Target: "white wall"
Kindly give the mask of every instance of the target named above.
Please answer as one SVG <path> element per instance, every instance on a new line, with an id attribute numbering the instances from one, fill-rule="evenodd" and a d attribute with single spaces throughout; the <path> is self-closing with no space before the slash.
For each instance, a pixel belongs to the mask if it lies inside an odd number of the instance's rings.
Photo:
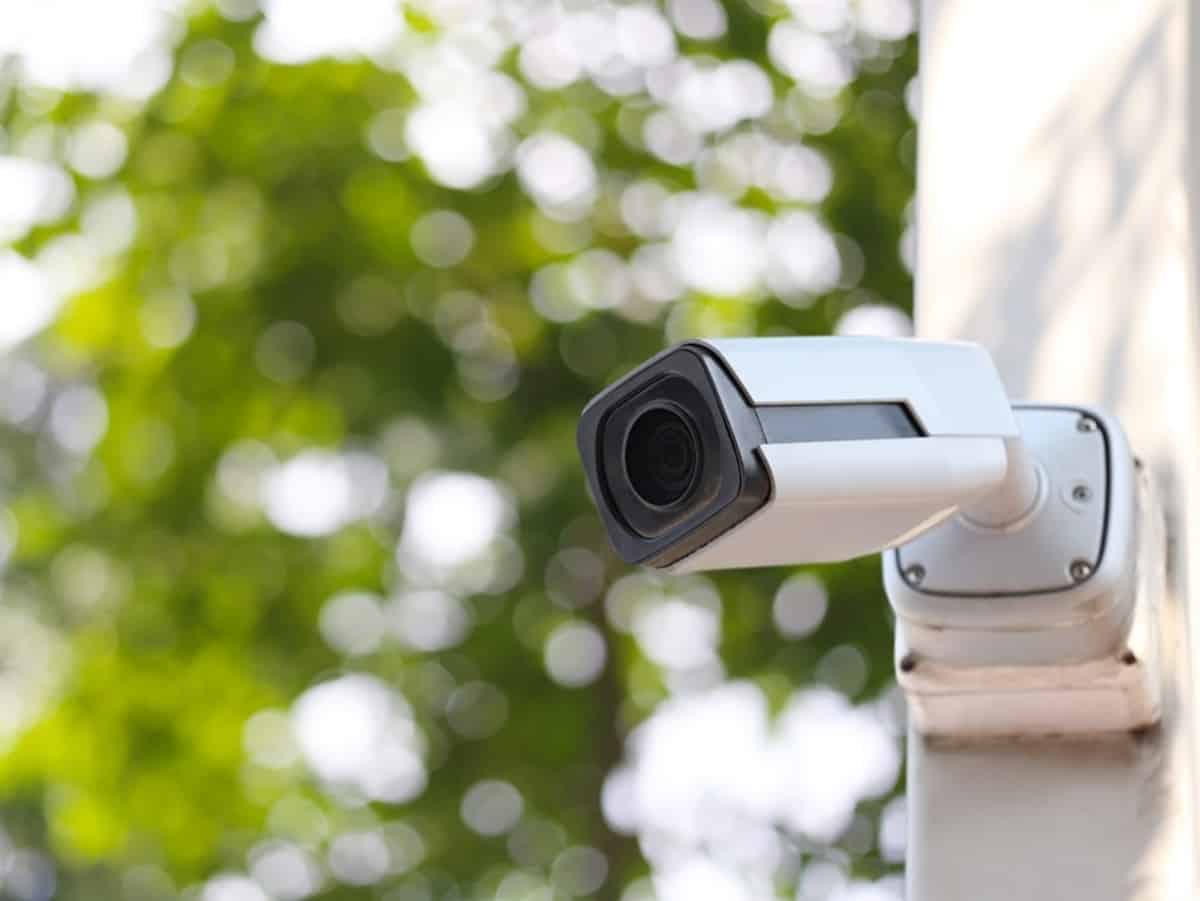
<path id="1" fill-rule="evenodd" d="M 969 338 L 991 348 L 1013 398 L 1100 404 L 1118 413 L 1169 503 L 1171 595 L 1162 611 L 1170 665 L 1167 714 L 1160 731 L 1101 742 L 939 750 L 914 737 L 910 742 L 910 901 L 1195 898 L 1192 674 L 1188 669 L 1187 562 L 1195 553 L 1187 525 L 1199 513 L 1194 263 L 1187 197 L 1198 194 L 1189 158 L 1189 8 L 1180 0 L 928 0 L 923 4 L 916 327 L 921 336 Z"/>

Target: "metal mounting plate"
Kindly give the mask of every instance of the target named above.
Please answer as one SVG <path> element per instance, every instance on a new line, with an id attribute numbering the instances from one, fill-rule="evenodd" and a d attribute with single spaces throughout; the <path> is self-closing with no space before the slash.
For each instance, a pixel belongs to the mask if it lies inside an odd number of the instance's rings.
<path id="1" fill-rule="evenodd" d="M 921 593 L 966 596 L 1028 595 L 1068 589 L 1090 576 L 1097 568 L 1103 549 L 1108 493 L 1108 441 L 1099 421 L 1075 409 L 1047 407 L 1017 407 L 1014 411 L 1025 442 L 1039 469 L 1040 492 L 1034 508 L 1019 527 L 998 531 L 973 524 L 961 513 L 943 525 L 909 542 L 898 550 L 900 565 L 908 581 Z"/>

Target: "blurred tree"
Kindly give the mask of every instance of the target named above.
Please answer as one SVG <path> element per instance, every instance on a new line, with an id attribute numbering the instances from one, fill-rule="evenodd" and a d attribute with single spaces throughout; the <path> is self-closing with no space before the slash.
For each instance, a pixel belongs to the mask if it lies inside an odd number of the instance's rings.
<path id="1" fill-rule="evenodd" d="M 574 419 L 590 394 L 664 345 L 691 335 L 903 331 L 911 283 L 902 255 L 915 149 L 906 93 L 916 69 L 909 4 L 673 0 L 664 7 L 600 2 L 291 5 L 223 2 L 190 9 L 164 37 L 169 64 L 140 91 L 46 87 L 18 57 L 5 70 L 0 101 L 7 166 L 38 159 L 42 212 L 15 232 L 0 270 L 16 338 L 37 327 L 36 302 L 57 312 L 47 331 L 0 363 L 7 570 L 0 636 L 0 776 L 11 843 L 5 889 L 15 897 L 260 899 L 613 897 L 697 843 L 723 865 L 746 863 L 755 891 L 793 895 L 896 871 L 895 841 L 876 838 L 894 776 L 849 775 L 850 808 L 742 823 L 718 804 L 675 836 L 638 804 L 637 760 L 655 740 L 637 724 L 688 716 L 687 702 L 747 686 L 775 712 L 825 710 L 832 716 L 890 709 L 890 631 L 875 564 L 679 580 L 628 573 L 607 549 L 574 456 Z M 766 827 L 776 850 L 756 858 L 734 840 Z M 817 681 L 862 705 L 855 709 L 798 689 Z M 715 747 L 703 765 L 718 771 L 747 765 Z"/>

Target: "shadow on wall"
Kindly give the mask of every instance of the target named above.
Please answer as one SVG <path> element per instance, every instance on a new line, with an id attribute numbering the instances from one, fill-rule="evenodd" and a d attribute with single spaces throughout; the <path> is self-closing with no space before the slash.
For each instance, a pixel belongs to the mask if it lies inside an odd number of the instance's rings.
<path id="1" fill-rule="evenodd" d="M 965 250 L 972 271 L 954 287 L 965 292 L 950 331 L 959 336 L 979 338 L 989 345 L 1013 397 L 1034 399 L 1071 398 L 1098 403 L 1127 415 L 1146 378 L 1154 378 L 1139 355 L 1166 313 L 1154 302 L 1164 288 L 1164 257 L 1178 252 L 1169 246 L 1182 235 L 1183 210 L 1178 169 L 1182 124 L 1164 114 L 1173 104 L 1171 31 L 1178 25 L 1162 13 L 1150 21 L 1119 62 L 1098 53 L 1076 85 L 1056 91 L 1063 98 L 1038 130 L 1026 137 L 1019 158 L 1003 158 L 1003 165 L 1020 176 L 1021 182 L 1003 186 L 1000 221 L 965 236 L 950 235 L 940 223 L 932 240 L 950 239 Z M 934 289 L 937 318 L 945 320 L 945 283 Z M 969 147 L 987 138 L 972 138 L 955 148 Z M 996 129 L 1005 127 L 1005 112 L 996 116 Z M 1064 356 L 1079 365 L 1063 367 Z M 961 191 L 966 183 L 950 182 Z"/>

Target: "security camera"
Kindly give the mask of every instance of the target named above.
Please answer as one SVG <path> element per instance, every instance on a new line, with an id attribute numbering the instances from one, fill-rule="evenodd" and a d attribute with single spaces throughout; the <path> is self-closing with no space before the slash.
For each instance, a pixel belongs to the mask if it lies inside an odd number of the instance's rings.
<path id="1" fill-rule="evenodd" d="M 984 349 L 967 343 L 840 337 L 778 337 L 687 342 L 661 353 L 602 392 L 582 411 L 577 440 L 591 489 L 613 545 L 626 562 L 681 571 L 838 561 L 883 550 L 909 541 L 975 500 L 981 520 L 1013 518 L 1033 503 L 1037 491 L 1035 470 L 1023 456 L 1017 423 L 995 367 Z"/>
<path id="2" fill-rule="evenodd" d="M 578 442 L 589 484 L 612 543 L 625 561 L 678 572 L 833 561 L 884 551 L 884 584 L 897 621 L 897 676 L 920 732 L 955 736 L 1100 732 L 1142 728 L 1158 720 L 1161 709 L 1154 626 L 1164 558 L 1160 509 L 1147 480 L 1139 475 L 1118 421 L 1095 409 L 1010 403 L 988 353 L 974 344 L 907 340 L 799 337 L 688 341 L 651 359 L 593 399 L 580 416 Z"/>

